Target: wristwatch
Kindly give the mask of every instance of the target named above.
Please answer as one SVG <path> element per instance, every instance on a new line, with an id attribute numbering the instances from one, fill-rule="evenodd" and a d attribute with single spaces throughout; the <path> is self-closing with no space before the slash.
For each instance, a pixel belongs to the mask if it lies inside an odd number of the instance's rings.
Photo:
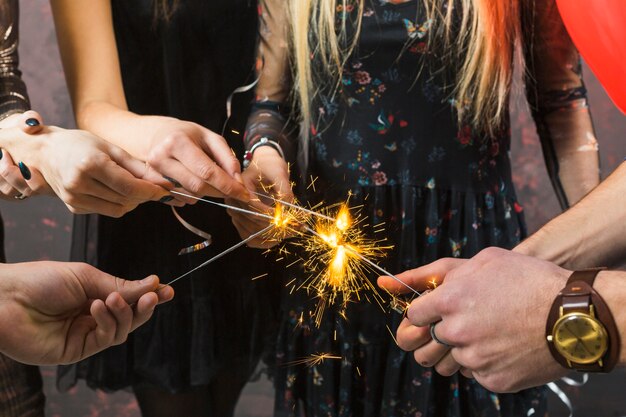
<path id="1" fill-rule="evenodd" d="M 556 298 L 549 313 L 546 328 L 546 337 L 549 348 L 555 360 L 568 369 L 587 372 L 610 372 L 618 362 L 620 345 L 619 336 L 614 319 L 608 307 L 602 298 L 593 288 L 593 283 L 597 275 L 602 269 L 575 271 L 569 278 L 565 287 Z"/>

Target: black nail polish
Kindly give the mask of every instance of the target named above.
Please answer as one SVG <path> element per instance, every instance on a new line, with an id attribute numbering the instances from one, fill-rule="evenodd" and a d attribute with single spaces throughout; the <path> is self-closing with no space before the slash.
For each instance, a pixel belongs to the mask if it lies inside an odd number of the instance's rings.
<path id="1" fill-rule="evenodd" d="M 33 118 L 30 118 L 25 121 L 25 122 L 27 125 L 32 127 L 39 126 L 40 124 L 40 123 L 37 119 Z"/>
<path id="2" fill-rule="evenodd" d="M 2 159 L 3 155 L 3 153 L 1 149 L 0 150 L 0 161 Z"/>
<path id="3" fill-rule="evenodd" d="M 30 170 L 23 162 L 19 162 L 18 165 L 18 167 L 24 179 L 29 180 L 31 179 L 31 174 Z"/>
<path id="4" fill-rule="evenodd" d="M 164 203 L 166 203 L 171 201 L 175 198 L 171 196 L 163 196 L 159 201 L 159 202 Z"/>
<path id="5" fill-rule="evenodd" d="M 170 182 L 174 185 L 174 187 L 178 188 L 182 188 L 182 185 L 176 180 L 172 178 L 167 176 L 163 176 L 163 178 Z"/>

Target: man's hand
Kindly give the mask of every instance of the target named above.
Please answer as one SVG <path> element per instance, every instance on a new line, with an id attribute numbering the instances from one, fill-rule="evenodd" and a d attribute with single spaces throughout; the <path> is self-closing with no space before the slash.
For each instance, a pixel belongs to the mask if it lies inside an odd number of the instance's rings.
<path id="1" fill-rule="evenodd" d="M 545 339 L 545 325 L 551 305 L 559 291 L 564 287 L 570 272 L 550 263 L 496 248 L 487 248 L 468 261 L 444 259 L 397 276 L 409 285 L 419 289 L 434 278 L 444 281 L 441 285 L 413 301 L 408 310 L 407 319 L 399 328 L 397 336 L 400 346 L 407 350 L 415 350 L 415 358 L 425 366 L 434 366 L 441 374 L 449 375 L 459 370 L 466 376 L 473 377 L 487 389 L 497 392 L 514 392 L 551 381 L 565 375 L 567 371 L 552 358 Z M 448 354 L 446 347 L 431 340 L 428 325 L 436 322 L 435 333 L 438 339 L 452 346 Z M 387 277 L 381 277 L 378 284 L 393 291 L 401 286 Z"/>
<path id="2" fill-rule="evenodd" d="M 172 288 L 167 286 L 159 287 L 158 277 L 150 276 L 141 281 L 129 281 L 106 274 L 86 264 L 51 262 L 33 262 L 18 264 L 0 264 L 0 351 L 18 361 L 31 364 L 64 364 L 76 362 L 114 345 L 122 343 L 127 339 L 127 335 L 150 318 L 157 304 L 170 300 L 174 294 Z"/>

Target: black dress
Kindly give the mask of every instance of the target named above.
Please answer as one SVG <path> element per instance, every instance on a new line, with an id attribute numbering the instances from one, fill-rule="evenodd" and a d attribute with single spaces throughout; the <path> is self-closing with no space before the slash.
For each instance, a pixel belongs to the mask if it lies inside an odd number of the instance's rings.
<path id="1" fill-rule="evenodd" d="M 471 257 L 487 246 L 512 248 L 526 236 L 523 211 L 515 196 L 509 159 L 510 135 L 508 120 L 500 131 L 490 135 L 458 122 L 450 87 L 459 68 L 444 67 L 429 48 L 430 24 L 419 1 L 365 0 L 358 46 L 344 65 L 339 95 L 322 90 L 311 104 L 311 120 L 305 190 L 298 197 L 302 202 L 331 204 L 345 201 L 350 191 L 352 206 L 360 206 L 368 224 L 385 224 L 387 241 L 395 247 L 381 264 L 393 274 L 423 265 L 444 257 Z M 318 326 L 315 294 L 301 290 L 301 284 L 310 277 L 309 265 L 286 268 L 274 376 L 277 416 L 417 416 L 544 416 L 547 406 L 544 388 L 536 388 L 516 394 L 496 395 L 460 375 L 447 378 L 417 364 L 412 355 L 396 346 L 393 336 L 403 316 L 364 299 L 328 306 Z M 262 18 L 266 26 L 261 50 L 269 67 L 284 56 L 286 49 L 280 50 L 284 19 L 279 0 L 267 0 Z M 286 97 L 285 77 L 264 71 L 257 95 L 275 101 Z M 584 104 L 584 91 L 566 90 L 566 84 L 559 84 L 556 101 L 541 100 L 568 117 L 568 110 L 578 100 Z M 358 2 L 349 2 L 336 8 L 337 20 L 347 15 L 347 22 L 357 22 Z M 252 137 L 261 119 L 266 127 L 267 108 L 251 115 L 248 137 Z M 322 353 L 335 357 L 307 365 L 302 362 Z M 560 62 L 563 73 L 579 67 L 568 62 Z M 589 118 L 585 109 L 570 116 Z M 535 109 L 538 122 L 548 113 Z M 276 130 L 274 138 L 284 134 Z M 313 66 L 320 65 L 313 56 Z M 369 278 L 375 283 L 376 273 Z"/>
<path id="2" fill-rule="evenodd" d="M 65 390 L 82 377 L 93 388 L 116 390 L 130 385 L 149 384 L 175 393 L 209 383 L 217 372 L 226 369 L 245 381 L 254 370 L 265 345 L 265 339 L 271 324 L 272 294 L 267 280 L 250 280 L 266 271 L 266 258 L 257 250 L 242 248 L 174 285 L 177 294 L 173 301 L 156 309 L 154 317 L 131 335 L 126 343 L 109 349 L 76 365 L 60 367 L 59 386 Z M 153 1 L 112 0 L 112 9 L 124 87 L 129 110 L 143 115 L 165 115 L 198 123 L 220 133 L 226 118 L 226 98 L 238 87 L 254 80 L 254 54 L 257 32 L 257 6 L 255 1 L 239 0 L 212 1 L 196 0 L 182 1 L 169 22 L 153 22 Z M 169 206 L 157 203 L 147 203 L 119 219 L 93 215 L 76 217 L 72 253 L 73 260 L 86 261 L 107 272 L 124 278 L 137 279 L 156 272 L 164 283 L 170 280 L 241 240 L 224 209 L 200 204 L 179 210 L 180 214 L 193 225 L 212 234 L 213 244 L 208 248 L 190 255 L 178 256 L 177 251 L 202 240 L 183 227 L 174 217 Z M 242 124 L 247 114 L 246 97 L 236 100 L 233 109 L 235 116 L 225 131 L 243 131 Z M 239 153 L 241 138 L 234 136 L 228 140 Z"/>

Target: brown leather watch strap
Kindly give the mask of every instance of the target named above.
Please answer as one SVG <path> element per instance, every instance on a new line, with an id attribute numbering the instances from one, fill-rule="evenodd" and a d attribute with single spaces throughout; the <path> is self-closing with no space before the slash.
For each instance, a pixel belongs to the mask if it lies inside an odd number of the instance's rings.
<path id="1" fill-rule="evenodd" d="M 546 335 L 552 335 L 554 325 L 561 315 L 561 306 L 564 314 L 573 312 L 590 313 L 590 306 L 593 305 L 596 318 L 602 323 L 608 333 L 608 349 L 602 359 L 602 367 L 599 363 L 587 364 L 572 363 L 572 367 L 576 370 L 590 372 L 610 372 L 615 366 L 619 358 L 620 343 L 619 334 L 611 312 L 603 299 L 593 288 L 595 278 L 602 268 L 576 271 L 569 278 L 565 287 L 556 298 L 550 311 L 546 326 Z M 567 361 L 557 350 L 553 343 L 548 342 L 548 346 L 554 358 L 563 366 L 569 369 L 570 367 Z"/>

